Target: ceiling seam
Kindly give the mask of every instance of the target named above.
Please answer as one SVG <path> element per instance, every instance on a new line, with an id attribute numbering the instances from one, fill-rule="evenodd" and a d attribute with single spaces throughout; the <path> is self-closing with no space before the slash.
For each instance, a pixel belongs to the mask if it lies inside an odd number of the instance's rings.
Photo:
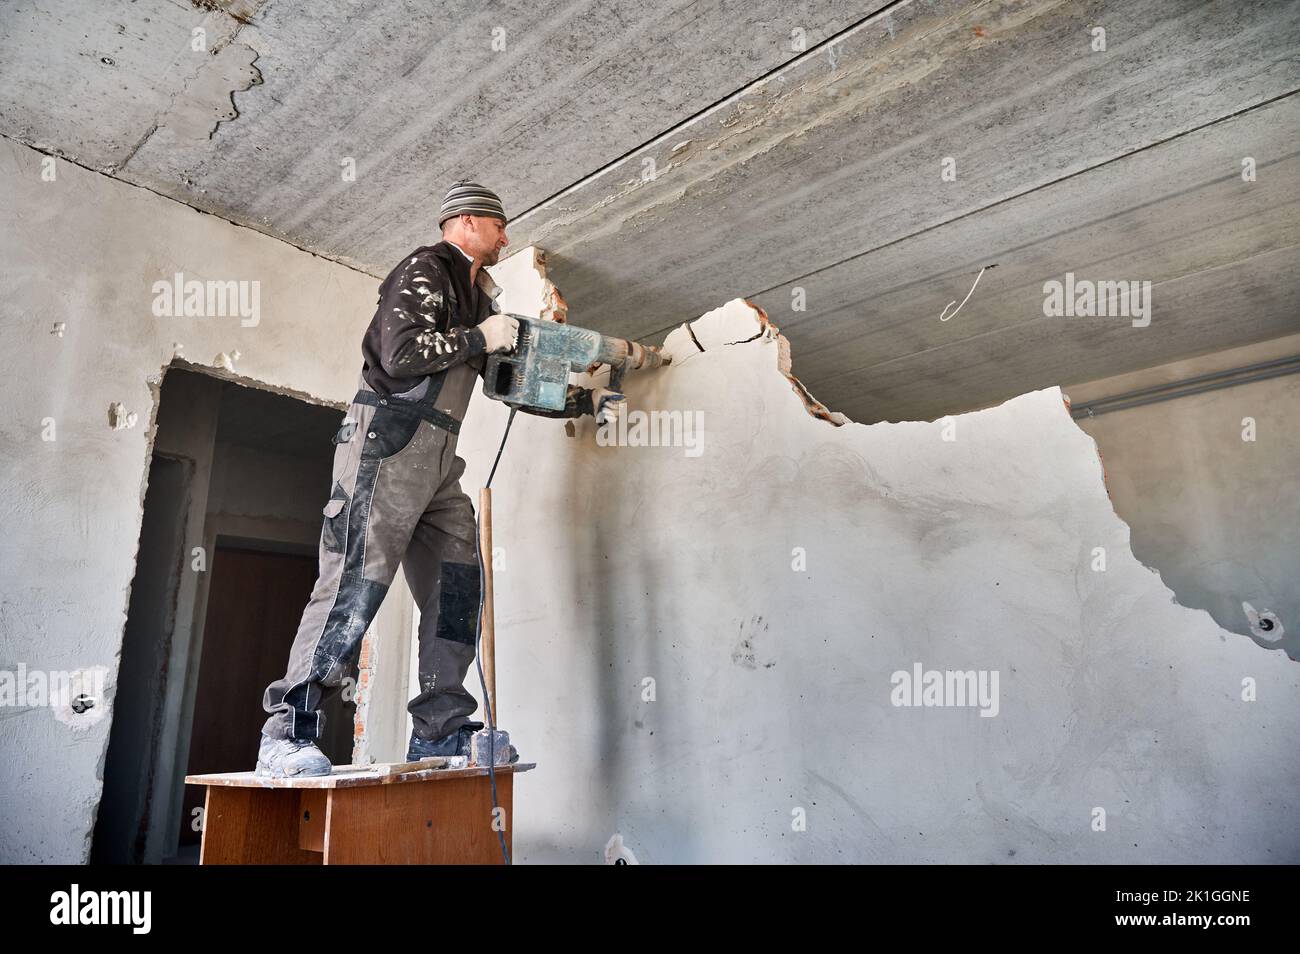
<path id="1" fill-rule="evenodd" d="M 599 177 L 638 152 L 658 141 L 668 138 L 677 130 L 684 128 L 703 116 L 744 94 L 752 88 L 764 83 L 777 74 L 795 66 L 813 57 L 870 21 L 912 0 L 892 0 L 871 13 L 796 56 L 778 64 L 766 72 L 656 134 L 648 138 L 549 196 L 535 203 L 527 209 L 512 218 L 511 222 L 516 223 L 564 195 Z"/>
<path id="2" fill-rule="evenodd" d="M 279 236 L 228 218 L 142 184 L 107 173 L 52 150 L 9 135 L 0 130 L 0 138 L 72 165 L 101 178 L 105 178 L 131 188 L 142 190 L 163 199 L 185 207 L 200 214 L 216 218 L 237 228 L 246 230 L 355 272 L 379 280 L 380 276 L 374 275 L 345 262 L 295 244 Z"/>

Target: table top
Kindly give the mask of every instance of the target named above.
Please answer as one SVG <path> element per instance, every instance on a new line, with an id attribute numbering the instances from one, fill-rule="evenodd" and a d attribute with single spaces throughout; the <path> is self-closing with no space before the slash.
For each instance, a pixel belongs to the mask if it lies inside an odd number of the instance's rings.
<path id="1" fill-rule="evenodd" d="M 377 763 L 365 766 L 334 766 L 331 775 L 278 778 L 260 777 L 250 771 L 234 773 L 191 775 L 185 777 L 186 784 L 265 788 L 331 789 L 488 776 L 488 766 L 472 766 L 457 769 L 436 767 L 420 769 L 416 763 Z M 517 762 L 496 767 L 497 775 L 527 771 L 536 767 L 536 763 Z"/>

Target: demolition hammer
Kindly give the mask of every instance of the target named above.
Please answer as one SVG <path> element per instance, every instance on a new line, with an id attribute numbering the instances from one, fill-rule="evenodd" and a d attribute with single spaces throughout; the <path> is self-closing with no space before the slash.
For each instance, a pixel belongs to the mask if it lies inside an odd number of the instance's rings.
<path id="1" fill-rule="evenodd" d="M 483 376 L 484 395 L 515 407 L 561 410 L 565 407 L 570 372 L 591 371 L 600 364 L 610 367 L 609 390 L 619 391 L 627 371 L 656 368 L 670 363 L 672 356 L 662 354 L 659 349 L 565 324 L 512 315 L 520 325 L 514 351 L 492 353 L 487 360 Z"/>

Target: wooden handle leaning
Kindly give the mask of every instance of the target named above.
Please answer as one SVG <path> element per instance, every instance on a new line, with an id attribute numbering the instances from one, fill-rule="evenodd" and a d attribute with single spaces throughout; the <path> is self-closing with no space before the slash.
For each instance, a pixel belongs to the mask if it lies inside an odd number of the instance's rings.
<path id="1" fill-rule="evenodd" d="M 496 697 L 494 634 L 492 550 L 492 527 L 491 492 L 489 488 L 482 488 L 479 497 L 480 516 L 479 547 L 483 565 L 484 579 L 481 657 L 488 698 L 485 705 L 485 715 L 489 710 L 492 715 L 492 723 L 496 722 L 498 717 Z"/>

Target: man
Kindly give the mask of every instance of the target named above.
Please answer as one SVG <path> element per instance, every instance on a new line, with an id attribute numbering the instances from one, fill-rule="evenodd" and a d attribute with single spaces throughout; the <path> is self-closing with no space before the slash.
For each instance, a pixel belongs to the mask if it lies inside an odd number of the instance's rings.
<path id="1" fill-rule="evenodd" d="M 489 353 L 514 349 L 519 322 L 500 313 L 495 299 L 501 292 L 483 267 L 495 264 L 508 243 L 503 207 L 495 192 L 464 180 L 450 188 L 439 212 L 442 242 L 414 250 L 381 283 L 377 309 L 362 341 L 363 368 L 358 392 L 334 440 L 333 482 L 320 543 L 320 572 L 293 644 L 286 674 L 266 688 L 262 706 L 270 714 L 263 728 L 256 773 L 274 777 L 330 774 L 331 764 L 316 745 L 324 725 L 320 707 L 324 691 L 338 686 L 358 657 L 361 639 L 380 606 L 400 562 L 421 614 L 419 629 L 419 694 L 408 703 L 414 725 L 406 759 L 465 753 L 470 735 L 483 724 L 467 720 L 478 704 L 462 685 L 474 657 L 480 593 L 474 509 L 458 483 L 466 464 L 456 453 L 457 436 L 472 392 Z M 606 408 L 616 416 L 624 396 L 611 390 L 570 387 L 564 411 L 524 411 L 550 417 L 575 417 Z"/>

